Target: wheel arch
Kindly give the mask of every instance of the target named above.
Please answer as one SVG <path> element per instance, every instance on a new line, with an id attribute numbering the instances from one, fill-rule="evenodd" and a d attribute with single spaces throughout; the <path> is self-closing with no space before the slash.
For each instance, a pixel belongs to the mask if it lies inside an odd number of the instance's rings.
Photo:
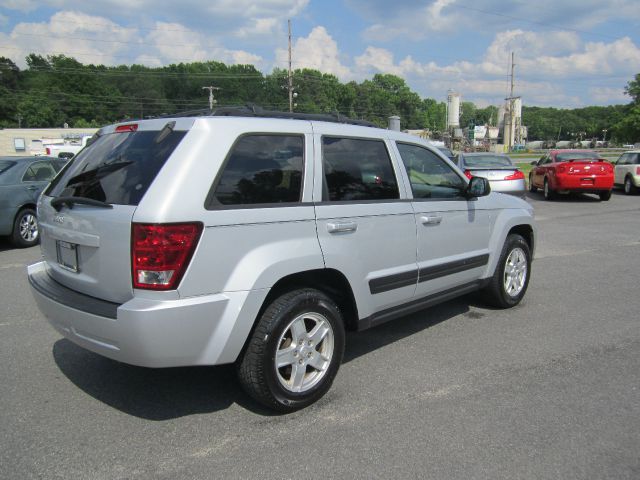
<path id="1" fill-rule="evenodd" d="M 335 301 L 343 315 L 343 319 L 345 323 L 345 328 L 349 330 L 355 329 L 358 319 L 358 310 L 352 288 L 347 279 L 340 271 L 330 268 L 309 270 L 288 275 L 278 280 L 269 291 L 258 314 L 258 318 L 273 300 L 279 296 L 287 292 L 295 289 L 308 287 L 316 289 L 326 294 Z"/>

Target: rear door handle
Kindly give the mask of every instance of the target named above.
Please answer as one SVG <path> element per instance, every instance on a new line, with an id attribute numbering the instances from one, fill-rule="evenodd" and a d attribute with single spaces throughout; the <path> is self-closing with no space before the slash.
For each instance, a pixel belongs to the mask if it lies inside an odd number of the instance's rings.
<path id="1" fill-rule="evenodd" d="M 357 230 L 357 222 L 331 222 L 327 224 L 327 229 L 329 233 L 353 232 Z"/>
<path id="2" fill-rule="evenodd" d="M 423 225 L 437 225 L 441 223 L 443 218 L 442 216 L 436 215 L 433 215 L 429 216 L 424 216 L 420 217 L 420 220 Z"/>

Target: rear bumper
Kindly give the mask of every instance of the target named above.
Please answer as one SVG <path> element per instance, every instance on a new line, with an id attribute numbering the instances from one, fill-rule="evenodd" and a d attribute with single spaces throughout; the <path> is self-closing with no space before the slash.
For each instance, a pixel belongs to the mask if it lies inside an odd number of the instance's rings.
<path id="1" fill-rule="evenodd" d="M 78 293 L 59 284 L 48 276 L 45 262 L 40 262 L 28 267 L 28 276 L 32 293 L 40 310 L 57 331 L 72 342 L 88 350 L 124 363 L 147 367 L 172 367 L 194 365 L 211 365 L 229 363 L 235 361 L 244 344 L 259 308 L 266 295 L 263 290 L 214 294 L 176 300 L 160 300 L 135 297 L 122 305 L 113 304 Z"/>
<path id="2" fill-rule="evenodd" d="M 613 176 L 583 176 L 575 175 L 573 176 L 555 176 L 556 184 L 555 189 L 562 191 L 573 191 L 594 192 L 610 190 L 613 188 Z"/>

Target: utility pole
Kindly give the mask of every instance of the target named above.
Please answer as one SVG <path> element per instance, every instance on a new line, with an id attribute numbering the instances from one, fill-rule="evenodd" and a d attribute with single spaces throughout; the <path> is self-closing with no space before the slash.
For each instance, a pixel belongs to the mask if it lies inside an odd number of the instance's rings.
<path id="1" fill-rule="evenodd" d="M 505 138 L 505 145 L 508 152 L 512 150 L 513 146 L 513 138 L 515 141 L 515 107 L 514 86 L 515 58 L 513 50 L 511 53 L 511 63 L 510 86 L 510 92 L 509 96 L 506 100 L 508 101 L 509 112 L 508 119 L 509 133 L 508 138 Z"/>
<path id="2" fill-rule="evenodd" d="M 288 23 L 288 87 L 289 107 L 289 111 L 292 112 L 293 110 L 293 90 L 292 67 L 292 43 L 291 38 L 292 40 L 291 27 L 291 21 L 289 18 Z"/>
<path id="3" fill-rule="evenodd" d="M 21 127 L 21 122 L 23 118 L 21 114 L 19 114 L 17 115 L 18 125 L 19 130 Z"/>
<path id="4" fill-rule="evenodd" d="M 209 92 L 209 107 L 210 111 L 213 111 L 213 107 L 217 102 L 214 97 L 213 91 L 216 90 L 221 90 L 221 88 L 220 87 L 210 86 L 205 86 L 201 88 L 204 90 L 208 90 Z"/>

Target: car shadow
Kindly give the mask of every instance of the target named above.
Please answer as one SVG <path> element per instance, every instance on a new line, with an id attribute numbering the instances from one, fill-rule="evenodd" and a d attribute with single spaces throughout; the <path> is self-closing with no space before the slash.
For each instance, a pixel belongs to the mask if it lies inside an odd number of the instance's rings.
<path id="1" fill-rule="evenodd" d="M 234 365 L 207 367 L 188 367 L 155 369 L 132 366 L 106 358 L 77 346 L 67 339 L 61 339 L 54 344 L 52 353 L 55 362 L 62 373 L 83 392 L 101 402 L 126 414 L 153 421 L 163 421 L 190 415 L 214 412 L 224 410 L 235 404 L 261 416 L 277 416 L 282 414 L 267 409 L 256 402 L 243 391 L 237 379 Z M 378 349 L 417 333 L 461 314 L 470 315 L 470 305 L 474 304 L 473 297 L 467 296 L 395 320 L 362 332 L 348 332 L 343 363 L 347 363 Z"/>
<path id="2" fill-rule="evenodd" d="M 600 203 L 601 201 L 597 195 L 593 194 L 571 193 L 567 194 L 557 194 L 551 202 L 564 203 Z M 542 192 L 526 192 L 526 199 L 536 202 L 548 202 L 544 197 Z"/>

